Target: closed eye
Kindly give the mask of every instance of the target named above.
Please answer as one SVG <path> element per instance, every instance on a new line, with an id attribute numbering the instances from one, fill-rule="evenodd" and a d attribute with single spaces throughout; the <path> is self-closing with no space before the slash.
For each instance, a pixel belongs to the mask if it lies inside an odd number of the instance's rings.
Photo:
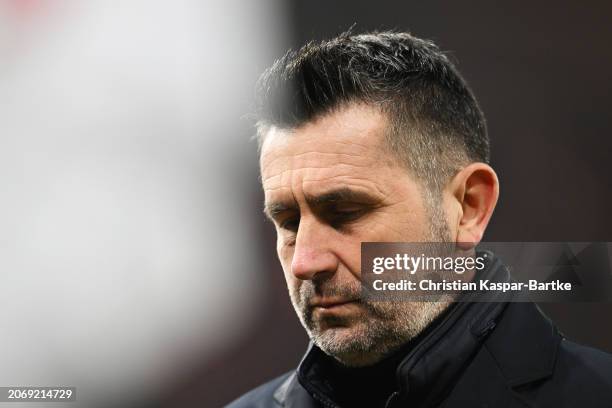
<path id="1" fill-rule="evenodd" d="M 290 217 L 280 222 L 279 223 L 279 227 L 282 229 L 294 232 L 297 232 L 299 225 L 300 220 L 299 217 Z"/>
<path id="2" fill-rule="evenodd" d="M 348 210 L 336 210 L 328 212 L 328 220 L 329 224 L 335 228 L 339 228 L 345 225 L 358 220 L 368 212 L 366 208 L 359 207 L 354 209 Z"/>

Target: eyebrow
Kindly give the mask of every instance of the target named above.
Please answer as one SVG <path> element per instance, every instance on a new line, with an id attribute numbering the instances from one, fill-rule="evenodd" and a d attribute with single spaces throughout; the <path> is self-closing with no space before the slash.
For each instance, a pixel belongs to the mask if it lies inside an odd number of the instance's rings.
<path id="1" fill-rule="evenodd" d="M 339 202 L 351 202 L 367 204 L 374 204 L 381 201 L 380 199 L 366 192 L 358 191 L 345 187 L 329 191 L 319 195 L 305 195 L 305 198 L 310 207 L 318 207 Z M 296 202 L 292 200 L 290 201 L 278 201 L 265 204 L 264 208 L 264 212 L 267 217 L 272 220 L 279 214 L 287 211 L 296 210 L 297 208 Z"/>
<path id="2" fill-rule="evenodd" d="M 284 212 L 291 210 L 295 210 L 297 207 L 294 202 L 289 203 L 281 202 L 273 202 L 264 206 L 264 215 L 271 220 L 275 220 L 276 216 Z"/>

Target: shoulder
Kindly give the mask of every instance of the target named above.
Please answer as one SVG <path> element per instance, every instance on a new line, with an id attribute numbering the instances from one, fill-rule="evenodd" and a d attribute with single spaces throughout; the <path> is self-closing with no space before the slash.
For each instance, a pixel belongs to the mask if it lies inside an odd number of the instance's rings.
<path id="1" fill-rule="evenodd" d="M 529 402 L 529 406 L 546 407 L 604 407 L 609 408 L 612 397 L 612 355 L 603 351 L 573 342 L 563 337 L 556 327 L 539 309 L 534 303 L 509 303 L 497 327 L 485 342 L 486 352 L 482 355 L 493 357 L 486 363 L 487 373 L 497 372 L 501 374 L 497 378 L 505 383 L 506 389 L 512 390 L 512 395 Z M 484 367 L 479 373 L 478 380 L 482 382 Z M 491 380 L 497 377 L 489 376 Z"/>
<path id="2" fill-rule="evenodd" d="M 600 389 L 612 394 L 612 354 L 603 351 L 598 349 L 575 343 L 564 338 L 560 343 L 555 370 L 555 374 L 562 381 L 575 386 L 584 385 L 588 389 L 593 390 Z"/>
<path id="3" fill-rule="evenodd" d="M 266 408 L 279 406 L 274 397 L 276 391 L 291 374 L 293 374 L 293 370 L 259 386 L 243 395 L 226 406 L 226 408 Z"/>
<path id="4" fill-rule="evenodd" d="M 543 406 L 548 406 L 543 402 L 555 402 L 549 406 L 564 407 L 607 408 L 612 400 L 612 355 L 597 349 L 575 343 L 564 338 L 559 345 L 553 373 L 541 386 L 526 390 L 526 394 L 531 394 L 532 398 Z"/>

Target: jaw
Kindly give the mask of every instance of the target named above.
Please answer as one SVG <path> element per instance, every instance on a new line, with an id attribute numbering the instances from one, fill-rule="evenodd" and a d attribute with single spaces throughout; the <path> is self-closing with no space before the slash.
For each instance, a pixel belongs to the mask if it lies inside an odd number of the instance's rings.
<path id="1" fill-rule="evenodd" d="M 322 329 L 308 330 L 309 336 L 318 347 L 324 352 L 346 366 L 357 367 L 372 365 L 381 360 L 391 351 L 395 348 L 393 345 L 389 344 L 389 336 L 376 330 L 372 330 L 372 325 L 362 321 L 354 322 L 347 326 L 335 326 Z"/>
<path id="2" fill-rule="evenodd" d="M 404 308 L 397 308 L 397 304 L 392 303 L 386 305 L 387 310 L 378 310 L 379 315 L 375 313 L 362 315 L 360 319 L 352 319 L 341 322 L 336 325 L 321 326 L 319 321 L 307 328 L 308 335 L 320 349 L 346 366 L 357 367 L 367 366 L 377 363 L 400 348 L 423 331 L 438 316 L 449 306 L 450 302 L 413 302 L 404 304 Z"/>

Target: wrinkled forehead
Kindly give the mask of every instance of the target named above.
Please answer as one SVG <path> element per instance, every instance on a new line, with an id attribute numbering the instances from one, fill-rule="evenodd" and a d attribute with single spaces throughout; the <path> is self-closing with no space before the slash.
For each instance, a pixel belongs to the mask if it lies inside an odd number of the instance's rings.
<path id="1" fill-rule="evenodd" d="M 384 138 L 386 122 L 382 113 L 371 107 L 359 105 L 355 105 L 325 116 L 295 129 L 282 129 L 272 126 L 267 129 L 263 137 L 260 160 L 262 175 L 262 182 L 267 176 L 294 168 L 320 168 L 331 167 L 342 163 L 355 166 L 370 166 L 374 167 L 381 164 L 379 160 L 384 160 L 386 152 Z"/>

